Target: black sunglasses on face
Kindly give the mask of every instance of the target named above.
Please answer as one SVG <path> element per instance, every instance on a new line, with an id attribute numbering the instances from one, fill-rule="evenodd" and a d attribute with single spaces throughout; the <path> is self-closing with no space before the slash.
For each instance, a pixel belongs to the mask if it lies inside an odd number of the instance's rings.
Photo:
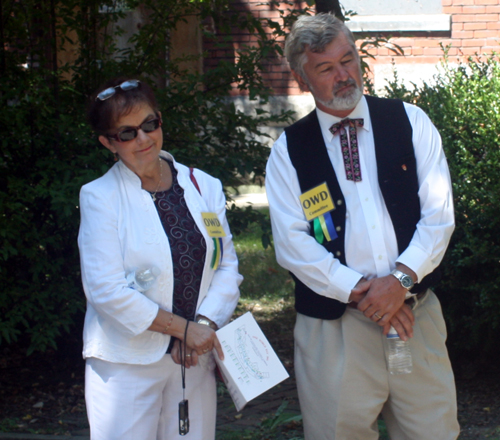
<path id="1" fill-rule="evenodd" d="M 138 136 L 138 130 L 141 129 L 145 133 L 150 133 L 158 129 L 162 124 L 161 118 L 156 118 L 143 122 L 140 126 L 134 127 L 128 127 L 121 131 L 116 134 L 108 134 L 105 136 L 118 142 L 125 142 L 130 141 L 134 139 Z"/>

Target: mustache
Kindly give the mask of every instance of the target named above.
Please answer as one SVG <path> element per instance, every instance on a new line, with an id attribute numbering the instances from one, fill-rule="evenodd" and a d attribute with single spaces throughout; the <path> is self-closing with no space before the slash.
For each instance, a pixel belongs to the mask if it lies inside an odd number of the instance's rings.
<path id="1" fill-rule="evenodd" d="M 348 80 L 337 83 L 333 90 L 333 92 L 334 94 L 340 90 L 341 89 L 347 86 L 352 86 L 357 87 L 357 85 L 354 79 L 350 78 Z"/>

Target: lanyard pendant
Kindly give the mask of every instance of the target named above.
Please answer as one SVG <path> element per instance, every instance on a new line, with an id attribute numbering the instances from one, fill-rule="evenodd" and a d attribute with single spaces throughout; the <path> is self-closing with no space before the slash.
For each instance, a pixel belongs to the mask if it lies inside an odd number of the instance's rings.
<path id="1" fill-rule="evenodd" d="M 187 434 L 189 431 L 189 423 L 188 404 L 188 400 L 182 400 L 179 404 L 179 435 L 183 436 Z"/>

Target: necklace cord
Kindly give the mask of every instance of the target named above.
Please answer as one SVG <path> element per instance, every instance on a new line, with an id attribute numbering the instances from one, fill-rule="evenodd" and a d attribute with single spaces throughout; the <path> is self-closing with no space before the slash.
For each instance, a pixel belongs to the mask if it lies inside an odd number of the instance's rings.
<path id="1" fill-rule="evenodd" d="M 160 187 L 162 180 L 162 160 L 160 156 L 159 158 L 160 176 L 156 189 L 152 195 L 153 201 L 156 201 L 156 195 Z"/>

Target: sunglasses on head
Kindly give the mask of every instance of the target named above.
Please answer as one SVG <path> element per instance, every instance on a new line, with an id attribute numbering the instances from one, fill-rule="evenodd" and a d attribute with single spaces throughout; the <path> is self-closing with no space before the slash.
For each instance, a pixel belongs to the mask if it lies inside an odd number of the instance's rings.
<path id="1" fill-rule="evenodd" d="M 108 99 L 115 95 L 117 87 L 124 91 L 127 91 L 139 87 L 140 81 L 135 79 L 133 80 L 128 80 L 116 86 L 108 88 L 99 93 L 96 97 L 96 102 L 99 98 L 99 100 L 103 101 Z"/>
<path id="2" fill-rule="evenodd" d="M 105 136 L 118 142 L 125 142 L 130 141 L 134 139 L 138 136 L 138 130 L 141 129 L 145 133 L 150 133 L 158 129 L 162 124 L 161 118 L 156 118 L 143 122 L 140 126 L 134 127 L 128 127 L 121 131 L 116 134 L 109 134 Z"/>

